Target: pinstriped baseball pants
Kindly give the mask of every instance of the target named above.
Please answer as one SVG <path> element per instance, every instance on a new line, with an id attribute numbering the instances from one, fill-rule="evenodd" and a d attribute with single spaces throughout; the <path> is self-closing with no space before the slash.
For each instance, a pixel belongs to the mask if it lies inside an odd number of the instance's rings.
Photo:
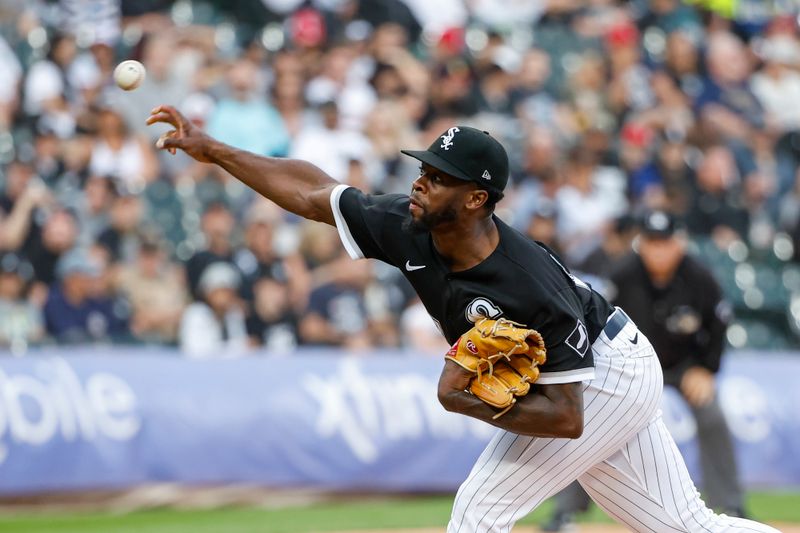
<path id="1" fill-rule="evenodd" d="M 650 343 L 630 320 L 612 341 L 603 332 L 593 345 L 596 373 L 595 379 L 584 384 L 584 431 L 579 439 L 532 438 L 500 430 L 479 457 L 470 474 L 458 490 L 447 533 L 502 533 L 511 531 L 515 522 L 529 513 L 546 499 L 577 479 L 599 506 L 610 516 L 633 531 L 662 533 L 675 532 L 778 532 L 773 528 L 748 520 L 715 514 L 706 507 L 690 478 L 681 455 L 661 419 L 660 406 L 663 384 L 660 363 Z"/>

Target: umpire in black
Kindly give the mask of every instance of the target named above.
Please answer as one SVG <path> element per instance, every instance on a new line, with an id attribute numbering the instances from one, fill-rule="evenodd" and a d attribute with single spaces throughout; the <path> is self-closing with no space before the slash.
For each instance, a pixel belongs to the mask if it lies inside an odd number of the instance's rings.
<path id="1" fill-rule="evenodd" d="M 644 216 L 636 253 L 632 253 L 610 277 L 617 290 L 615 301 L 639 326 L 655 347 L 663 369 L 665 384 L 676 388 L 685 399 L 696 421 L 705 498 L 709 507 L 722 509 L 729 514 L 739 516 L 743 514 L 743 499 L 730 432 L 720 407 L 716 387 L 716 377 L 724 347 L 726 329 L 731 316 L 731 310 L 711 272 L 698 261 L 686 253 L 686 237 L 677 227 L 675 219 L 665 211 L 651 211 Z"/>

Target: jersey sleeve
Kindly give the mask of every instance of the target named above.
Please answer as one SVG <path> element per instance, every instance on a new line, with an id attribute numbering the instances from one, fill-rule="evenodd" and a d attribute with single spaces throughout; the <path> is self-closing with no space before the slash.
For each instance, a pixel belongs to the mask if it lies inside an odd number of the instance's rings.
<path id="1" fill-rule="evenodd" d="M 341 240 L 349 256 L 354 259 L 373 258 L 392 264 L 386 251 L 386 245 L 388 241 L 386 228 L 390 217 L 394 219 L 402 213 L 403 200 L 408 201 L 406 196 L 394 194 L 378 195 L 368 195 L 355 188 L 345 185 L 337 185 L 332 192 L 330 200 L 336 226 Z"/>
<path id="2" fill-rule="evenodd" d="M 547 350 L 547 360 L 540 368 L 539 384 L 556 384 L 586 381 L 595 378 L 593 355 L 589 336 L 582 314 L 568 296 L 565 290 L 554 296 L 546 310 L 533 320 L 533 327 L 542 334 Z"/>

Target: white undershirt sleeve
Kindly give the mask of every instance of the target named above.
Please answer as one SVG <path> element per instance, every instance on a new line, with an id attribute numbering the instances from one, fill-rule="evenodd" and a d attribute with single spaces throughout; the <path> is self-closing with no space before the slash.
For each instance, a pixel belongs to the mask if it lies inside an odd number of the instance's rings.
<path id="1" fill-rule="evenodd" d="M 341 211 L 340 204 L 341 194 L 350 186 L 343 184 L 336 186 L 331 193 L 330 200 L 336 226 L 341 240 L 349 256 L 353 259 L 358 259 L 366 257 L 355 240 Z"/>

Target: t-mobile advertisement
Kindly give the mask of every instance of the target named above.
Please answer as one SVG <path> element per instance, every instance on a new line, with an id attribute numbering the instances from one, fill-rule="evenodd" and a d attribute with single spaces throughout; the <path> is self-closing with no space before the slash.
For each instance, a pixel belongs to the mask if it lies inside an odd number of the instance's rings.
<path id="1" fill-rule="evenodd" d="M 399 491 L 454 491 L 496 429 L 487 424 L 444 411 L 436 399 L 436 384 L 442 364 L 441 358 L 412 356 L 401 352 L 378 352 L 371 356 L 350 357 L 340 352 L 300 351 L 286 358 L 258 355 L 222 360 L 186 360 L 170 350 L 46 350 L 24 358 L 0 357 L 0 494 L 14 494 L 54 490 L 117 488 L 152 482 L 215 483 L 245 482 L 273 486 Z M 719 382 L 719 395 L 735 443 L 741 475 L 747 487 L 799 487 L 800 478 L 800 390 L 792 383 L 800 371 L 800 357 L 795 354 L 730 354 Z M 685 457 L 695 479 L 701 479 L 696 420 L 676 392 L 668 389 L 663 402 L 664 418 Z"/>

